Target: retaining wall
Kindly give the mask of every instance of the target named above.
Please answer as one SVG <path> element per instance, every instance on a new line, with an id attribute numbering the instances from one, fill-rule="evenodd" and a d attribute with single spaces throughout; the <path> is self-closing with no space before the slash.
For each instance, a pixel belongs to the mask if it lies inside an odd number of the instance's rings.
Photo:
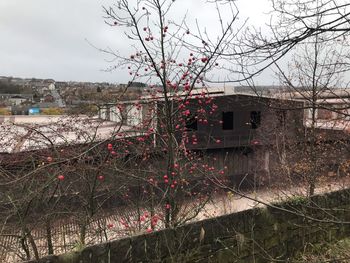
<path id="1" fill-rule="evenodd" d="M 350 235 L 350 190 L 342 190 L 317 196 L 310 199 L 300 198 L 294 198 L 288 201 L 277 204 L 273 207 L 251 209 L 240 212 L 196 222 L 174 229 L 167 229 L 149 234 L 141 235 L 100 244 L 85 248 L 81 251 L 59 256 L 50 256 L 37 261 L 29 261 L 33 263 L 98 263 L 121 262 L 268 262 L 277 259 L 287 262 L 290 257 L 309 243 L 319 243 L 325 241 L 332 241 L 346 237 Z"/>

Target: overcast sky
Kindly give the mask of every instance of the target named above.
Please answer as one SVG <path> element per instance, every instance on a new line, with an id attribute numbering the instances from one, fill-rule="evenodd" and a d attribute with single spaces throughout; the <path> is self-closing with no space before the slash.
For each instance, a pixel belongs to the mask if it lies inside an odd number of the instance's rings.
<path id="1" fill-rule="evenodd" d="M 108 72 L 102 71 L 111 65 L 107 62 L 107 57 L 89 44 L 89 42 L 98 48 L 112 47 L 122 53 L 127 52 L 129 45 L 126 44 L 121 31 L 104 23 L 102 5 L 109 6 L 114 0 L 0 0 L 0 76 L 51 78 L 57 80 L 70 81 L 68 80 L 81 81 L 122 83 L 128 81 L 127 72 L 121 71 Z M 238 5 L 240 9 L 242 19 L 249 17 L 252 24 L 258 25 L 264 23 L 263 12 L 267 12 L 269 8 L 268 0 L 239 0 Z M 176 6 L 182 7 L 174 12 L 182 15 L 187 11 L 194 17 L 199 17 L 203 19 L 213 17 L 212 10 L 200 5 L 206 0 L 177 0 Z"/>

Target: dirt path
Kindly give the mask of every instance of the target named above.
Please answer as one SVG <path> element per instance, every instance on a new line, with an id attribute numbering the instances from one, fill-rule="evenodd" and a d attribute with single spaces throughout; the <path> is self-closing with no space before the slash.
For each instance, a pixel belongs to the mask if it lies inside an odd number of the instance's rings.
<path id="1" fill-rule="evenodd" d="M 231 192 L 227 192 L 226 195 L 216 195 L 213 200 L 206 205 L 196 219 L 196 221 L 208 218 L 227 214 L 250 209 L 258 206 L 263 207 L 265 203 L 277 202 L 285 200 L 289 198 L 305 196 L 307 191 L 306 187 L 300 186 L 296 186 L 289 188 L 267 188 L 248 192 L 240 191 L 240 194 Z M 319 183 L 315 190 L 315 194 L 319 194 L 347 188 L 350 188 L 350 178 L 343 177 L 345 178 L 329 178 Z"/>

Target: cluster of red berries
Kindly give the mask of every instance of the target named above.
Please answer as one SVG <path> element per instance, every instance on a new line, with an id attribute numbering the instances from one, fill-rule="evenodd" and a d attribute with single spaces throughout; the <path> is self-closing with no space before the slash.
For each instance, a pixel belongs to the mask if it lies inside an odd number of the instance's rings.
<path id="1" fill-rule="evenodd" d="M 113 149 L 113 146 L 110 142 L 107 146 L 107 148 L 110 152 L 112 155 L 116 155 L 116 153 Z"/>

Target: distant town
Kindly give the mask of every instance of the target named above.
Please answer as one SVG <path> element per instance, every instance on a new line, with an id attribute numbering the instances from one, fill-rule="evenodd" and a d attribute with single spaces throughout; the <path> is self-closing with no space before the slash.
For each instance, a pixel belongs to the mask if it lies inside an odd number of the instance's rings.
<path id="1" fill-rule="evenodd" d="M 67 82 L 63 81 L 56 81 L 52 79 L 24 78 L 0 76 L 0 115 L 51 115 L 74 114 L 83 114 L 94 115 L 98 112 L 97 104 L 106 102 L 110 103 L 119 100 L 133 99 L 139 96 L 146 85 L 142 83 L 122 84 L 113 84 L 105 82 L 100 83 L 71 81 Z M 127 91 L 125 88 L 128 86 Z"/>

